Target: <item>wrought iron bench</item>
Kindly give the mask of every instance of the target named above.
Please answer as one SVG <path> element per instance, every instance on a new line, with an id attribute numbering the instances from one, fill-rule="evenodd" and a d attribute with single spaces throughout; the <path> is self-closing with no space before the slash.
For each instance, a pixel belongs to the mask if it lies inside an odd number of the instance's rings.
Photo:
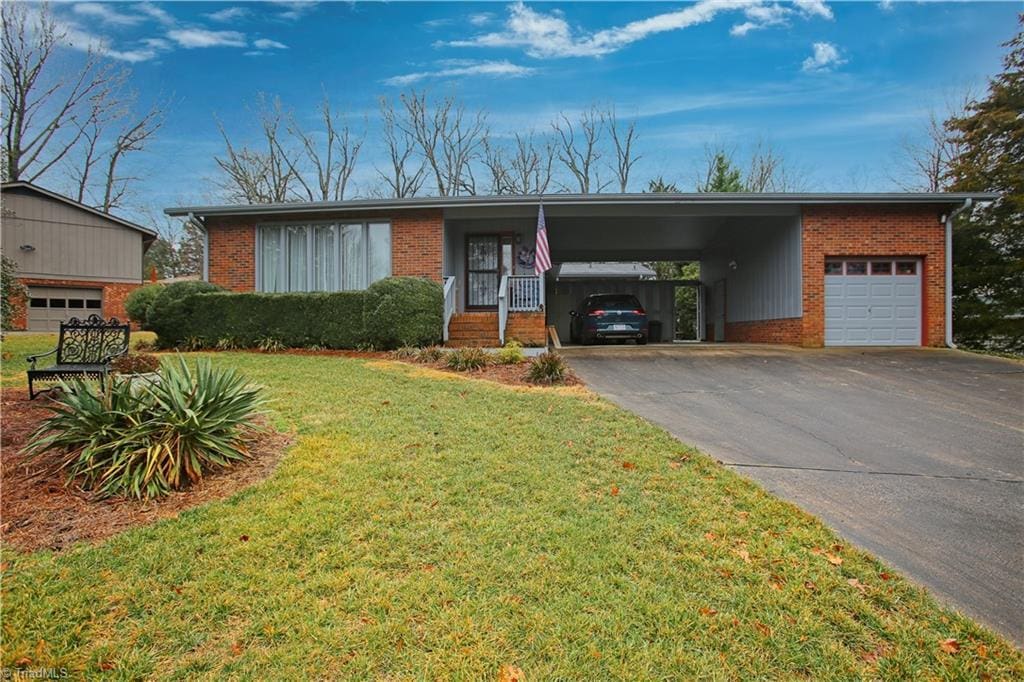
<path id="1" fill-rule="evenodd" d="M 28 377 L 30 400 L 35 398 L 34 382 L 61 380 L 76 378 L 93 378 L 104 379 L 109 371 L 111 362 L 114 358 L 127 352 L 129 348 L 130 325 L 120 323 L 115 317 L 108 321 L 95 314 L 83 321 L 75 318 L 60 324 L 58 346 L 49 352 L 28 357 L 29 364 Z M 56 354 L 56 364 L 43 369 L 36 369 L 37 359 Z"/>

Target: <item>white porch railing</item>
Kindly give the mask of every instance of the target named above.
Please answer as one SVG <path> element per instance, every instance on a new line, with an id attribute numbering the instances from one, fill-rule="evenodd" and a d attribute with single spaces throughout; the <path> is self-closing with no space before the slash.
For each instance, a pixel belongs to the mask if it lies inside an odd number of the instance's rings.
<path id="1" fill-rule="evenodd" d="M 508 297 L 510 276 L 504 274 L 501 278 L 498 294 L 498 327 L 499 345 L 504 345 L 505 341 L 505 334 L 509 309 L 509 302 Z"/>
<path id="2" fill-rule="evenodd" d="M 544 301 L 543 282 L 541 277 L 533 275 L 508 277 L 509 310 L 514 312 L 535 311 L 542 310 Z"/>
<path id="3" fill-rule="evenodd" d="M 443 341 L 447 342 L 449 339 L 449 329 L 450 321 L 456 310 L 456 289 L 455 284 L 456 278 L 452 276 L 443 278 L 444 305 L 443 328 L 442 333 Z"/>

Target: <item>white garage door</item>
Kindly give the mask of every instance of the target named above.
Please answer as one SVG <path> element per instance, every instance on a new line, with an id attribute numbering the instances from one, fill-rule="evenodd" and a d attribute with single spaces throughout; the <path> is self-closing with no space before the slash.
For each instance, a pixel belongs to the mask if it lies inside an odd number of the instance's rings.
<path id="1" fill-rule="evenodd" d="M 919 260 L 903 259 L 828 259 L 825 268 L 825 346 L 883 346 L 920 345 L 922 321 L 921 298 L 921 265 Z"/>
<path id="2" fill-rule="evenodd" d="M 57 331 L 61 322 L 73 317 L 84 318 L 91 314 L 101 314 L 102 304 L 102 289 L 43 287 L 31 286 L 29 290 L 28 329 L 32 331 Z"/>

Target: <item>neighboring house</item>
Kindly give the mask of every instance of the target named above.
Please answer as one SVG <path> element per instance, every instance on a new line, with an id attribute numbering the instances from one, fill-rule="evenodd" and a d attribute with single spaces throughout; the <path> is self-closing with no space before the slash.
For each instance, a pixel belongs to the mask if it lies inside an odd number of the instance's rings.
<path id="1" fill-rule="evenodd" d="M 635 194 L 554 195 L 543 198 L 553 269 L 541 280 L 534 275 L 533 255 L 538 204 L 537 196 L 457 197 L 172 208 L 165 212 L 190 219 L 206 233 L 205 279 L 235 291 L 296 291 L 358 289 L 387 275 L 413 275 L 444 282 L 446 337 L 451 344 L 496 345 L 506 338 L 544 344 L 546 325 L 555 325 L 562 339 L 568 339 L 568 314 L 581 292 L 560 293 L 555 273 L 561 263 L 689 261 L 700 262 L 700 325 L 706 340 L 821 345 L 944 345 L 950 342 L 950 244 L 953 214 L 975 200 L 992 200 L 992 194 L 715 194 L 650 193 Z"/>
<path id="2" fill-rule="evenodd" d="M 62 320 L 94 314 L 128 320 L 123 303 L 128 294 L 143 282 L 143 253 L 156 238 L 155 232 L 27 182 L 10 182 L 0 186 L 2 210 L 2 253 L 17 264 L 16 278 L 29 289 L 27 300 L 16 302 L 16 313 L 12 320 L 12 328 L 38 331 L 56 330 Z"/>

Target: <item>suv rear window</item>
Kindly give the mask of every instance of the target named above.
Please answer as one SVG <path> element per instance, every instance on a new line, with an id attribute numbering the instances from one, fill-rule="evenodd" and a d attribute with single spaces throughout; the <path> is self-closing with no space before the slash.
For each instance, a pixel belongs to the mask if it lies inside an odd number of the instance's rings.
<path id="1" fill-rule="evenodd" d="M 642 308 L 641 304 L 635 296 L 629 295 L 603 295 L 589 298 L 587 301 L 587 310 L 601 309 L 622 310 L 637 310 Z"/>

